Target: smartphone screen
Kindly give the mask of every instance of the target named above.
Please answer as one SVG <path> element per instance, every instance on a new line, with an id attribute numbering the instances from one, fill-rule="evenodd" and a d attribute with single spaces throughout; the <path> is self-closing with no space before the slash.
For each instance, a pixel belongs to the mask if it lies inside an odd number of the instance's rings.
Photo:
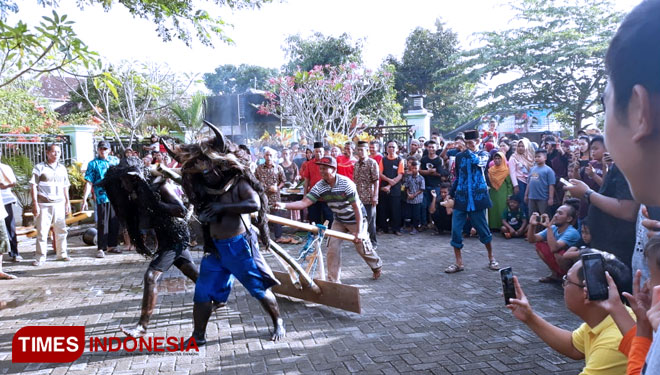
<path id="1" fill-rule="evenodd" d="M 589 161 L 587 160 L 580 160 L 579 163 L 580 167 L 586 167 L 589 163 Z"/>
<path id="2" fill-rule="evenodd" d="M 510 299 L 515 299 L 516 297 L 515 288 L 513 280 L 513 275 L 511 266 L 506 268 L 503 268 L 499 270 L 502 283 L 504 297 L 505 301 L 505 305 L 510 305 Z"/>
<path id="3" fill-rule="evenodd" d="M 584 254 L 582 257 L 584 275 L 588 292 L 588 296 L 589 300 L 606 300 L 608 297 L 608 285 L 605 274 L 604 262 L 602 256 L 599 254 Z"/>
<path id="4" fill-rule="evenodd" d="M 647 208 L 648 214 L 650 219 L 660 221 L 660 206 L 646 206 Z"/>

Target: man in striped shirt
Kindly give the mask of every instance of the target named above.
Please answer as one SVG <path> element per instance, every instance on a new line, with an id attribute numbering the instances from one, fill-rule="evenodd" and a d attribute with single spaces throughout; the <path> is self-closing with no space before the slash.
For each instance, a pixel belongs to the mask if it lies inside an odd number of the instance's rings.
<path id="1" fill-rule="evenodd" d="M 33 265 L 40 266 L 46 261 L 47 247 L 47 236 L 52 224 L 55 235 L 55 247 L 57 255 L 57 260 L 67 261 L 71 260 L 67 253 L 67 227 L 65 221 L 65 217 L 70 211 L 69 195 L 68 191 L 70 184 L 66 167 L 59 162 L 61 151 L 59 145 L 51 144 L 46 149 L 46 161 L 38 164 L 34 167 L 30 181 L 33 204 L 33 212 L 36 224 L 37 236 L 36 256 Z"/>
<path id="2" fill-rule="evenodd" d="M 322 158 L 316 162 L 319 166 L 322 179 L 316 183 L 305 197 L 301 201 L 288 203 L 278 202 L 276 207 L 283 209 L 301 210 L 319 201 L 326 202 L 334 214 L 334 219 L 331 229 L 337 231 L 354 234 L 354 242 L 356 251 L 362 257 L 372 270 L 374 281 L 381 276 L 382 261 L 372 246 L 368 235 L 366 219 L 366 211 L 358 196 L 356 186 L 349 178 L 336 174 L 337 162 L 332 156 Z M 330 237 L 328 243 L 327 261 L 329 281 L 340 283 L 341 265 L 341 239 Z"/>

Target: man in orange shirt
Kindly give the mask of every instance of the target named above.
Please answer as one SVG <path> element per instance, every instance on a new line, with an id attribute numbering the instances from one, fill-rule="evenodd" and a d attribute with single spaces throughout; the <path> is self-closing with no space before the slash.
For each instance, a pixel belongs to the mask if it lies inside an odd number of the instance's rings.
<path id="1" fill-rule="evenodd" d="M 355 162 L 356 164 L 356 159 L 353 155 L 354 151 L 354 146 L 353 142 L 349 141 L 345 143 L 343 150 L 343 154 L 338 156 L 336 159 L 338 165 L 337 169 L 337 173 L 346 177 L 353 180 L 354 168 Z"/>
<path id="2" fill-rule="evenodd" d="M 323 142 L 314 142 L 314 158 L 305 163 L 305 167 L 301 173 L 302 178 L 304 178 L 304 192 L 306 196 L 314 185 L 321 180 L 321 176 L 319 166 L 317 163 L 324 155 Z M 319 224 L 323 224 L 326 219 L 329 222 L 327 227 L 331 227 L 333 220 L 333 214 L 332 212 L 325 202 L 318 201 L 308 207 L 308 217 L 310 222 Z"/>

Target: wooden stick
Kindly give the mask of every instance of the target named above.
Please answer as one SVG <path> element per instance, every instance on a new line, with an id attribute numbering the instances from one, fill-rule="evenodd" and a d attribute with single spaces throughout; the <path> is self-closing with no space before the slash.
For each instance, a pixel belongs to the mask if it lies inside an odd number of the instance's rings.
<path id="1" fill-rule="evenodd" d="M 293 227 L 306 231 L 314 233 L 318 233 L 318 227 L 315 225 L 304 223 L 270 214 L 267 215 L 269 222 L 270 222 Z M 355 237 L 350 234 L 329 229 L 325 230 L 325 235 L 349 241 L 354 241 Z"/>

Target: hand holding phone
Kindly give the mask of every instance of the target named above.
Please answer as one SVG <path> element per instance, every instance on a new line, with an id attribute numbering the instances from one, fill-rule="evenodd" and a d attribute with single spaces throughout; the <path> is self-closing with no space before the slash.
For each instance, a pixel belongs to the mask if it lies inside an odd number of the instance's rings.
<path id="1" fill-rule="evenodd" d="M 500 275 L 502 283 L 504 299 L 505 299 L 505 305 L 510 305 L 510 299 L 516 299 L 517 297 L 515 290 L 515 285 L 514 285 L 512 269 L 511 267 L 506 267 L 508 268 L 503 268 L 499 270 Z"/>
<path id="2" fill-rule="evenodd" d="M 569 182 L 569 181 L 562 177 L 560 178 L 560 182 L 566 186 L 567 187 L 573 187 L 574 185 Z"/>
<path id="3" fill-rule="evenodd" d="M 548 227 L 551 225 L 551 221 L 549 215 L 544 213 L 544 214 L 541 215 L 541 219 L 540 224 L 546 227 Z"/>
<path id="4" fill-rule="evenodd" d="M 530 220 L 530 225 L 535 225 L 539 224 L 539 214 L 536 212 L 535 212 L 531 215 Z"/>
<path id="5" fill-rule="evenodd" d="M 605 273 L 605 267 L 604 260 L 601 254 L 595 254 L 585 254 L 581 256 L 583 267 L 584 278 L 588 294 L 588 299 L 593 301 L 604 300 L 608 299 L 609 293 L 608 285 Z"/>

